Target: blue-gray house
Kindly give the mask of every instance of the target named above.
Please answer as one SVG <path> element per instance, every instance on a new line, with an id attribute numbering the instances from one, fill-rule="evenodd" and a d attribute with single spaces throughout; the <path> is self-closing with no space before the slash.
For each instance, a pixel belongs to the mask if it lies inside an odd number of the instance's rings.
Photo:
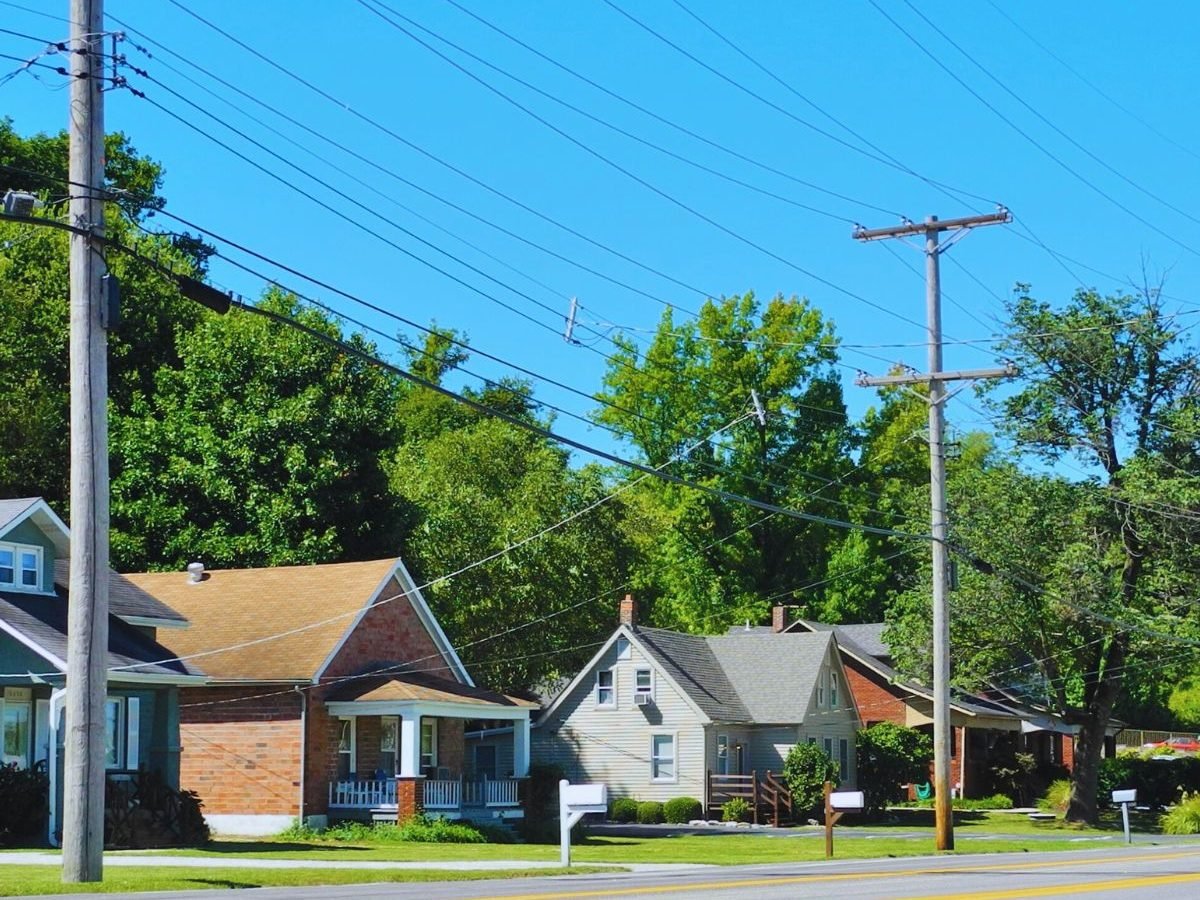
<path id="1" fill-rule="evenodd" d="M 66 684 L 69 529 L 47 504 L 39 498 L 0 500 L 0 724 L 2 728 L 2 763 L 25 768 L 44 763 L 51 778 L 48 837 L 54 841 L 61 813 L 62 713 Z M 106 763 L 110 779 L 132 784 L 149 772 L 157 774 L 168 787 L 179 787 L 179 686 L 205 683 L 200 671 L 179 660 L 158 641 L 158 630 L 186 628 L 187 619 L 114 572 L 110 581 Z"/>

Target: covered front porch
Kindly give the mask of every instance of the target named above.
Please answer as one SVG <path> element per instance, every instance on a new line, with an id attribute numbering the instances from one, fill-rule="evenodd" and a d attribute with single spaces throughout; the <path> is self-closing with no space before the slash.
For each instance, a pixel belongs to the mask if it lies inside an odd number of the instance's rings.
<path id="1" fill-rule="evenodd" d="M 325 703 L 337 729 L 337 775 L 328 783 L 328 814 L 331 819 L 401 820 L 422 812 L 454 818 L 487 819 L 521 818 L 525 782 L 529 769 L 529 711 L 534 704 L 449 680 L 416 674 L 399 674 L 346 686 Z M 502 722 L 511 729 L 511 764 L 499 772 L 493 758 L 467 757 L 464 735 L 468 722 Z"/>

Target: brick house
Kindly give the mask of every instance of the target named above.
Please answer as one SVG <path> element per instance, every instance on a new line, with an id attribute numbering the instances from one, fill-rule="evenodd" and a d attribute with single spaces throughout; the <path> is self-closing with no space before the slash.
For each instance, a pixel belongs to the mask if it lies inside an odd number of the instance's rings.
<path id="1" fill-rule="evenodd" d="M 387 560 L 326 565 L 204 571 L 194 563 L 189 572 L 129 575 L 129 581 L 183 613 L 191 623 L 169 643 L 176 655 L 202 665 L 211 683 L 183 691 L 180 705 L 181 783 L 200 794 L 211 826 L 220 833 L 273 834 L 297 819 L 312 823 L 349 818 L 394 820 L 424 809 L 452 817 L 519 816 L 518 782 L 529 772 L 529 703 L 477 688 L 401 561 Z M 464 733 L 466 722 L 510 721 L 512 770 L 478 783 L 464 767 Z"/>

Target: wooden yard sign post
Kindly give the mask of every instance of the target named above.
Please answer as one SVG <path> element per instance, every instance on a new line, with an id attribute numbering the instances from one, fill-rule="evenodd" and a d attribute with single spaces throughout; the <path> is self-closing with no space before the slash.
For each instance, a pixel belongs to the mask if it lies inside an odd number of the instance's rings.
<path id="1" fill-rule="evenodd" d="M 865 797 L 862 791 L 847 791 L 837 792 L 833 791 L 833 783 L 827 780 L 824 785 L 824 816 L 826 837 L 825 844 L 825 857 L 828 859 L 833 857 L 833 826 L 842 816 L 845 812 L 860 811 L 864 808 Z"/>

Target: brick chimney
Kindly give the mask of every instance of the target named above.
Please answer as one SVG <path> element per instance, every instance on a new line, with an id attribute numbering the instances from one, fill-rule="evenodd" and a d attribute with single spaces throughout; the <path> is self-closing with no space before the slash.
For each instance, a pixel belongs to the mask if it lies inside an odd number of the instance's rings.
<path id="1" fill-rule="evenodd" d="M 626 594 L 619 606 L 619 624 L 632 627 L 637 625 L 638 621 L 638 605 L 637 601 L 632 594 Z"/>
<path id="2" fill-rule="evenodd" d="M 772 632 L 779 633 L 785 631 L 792 622 L 792 611 L 791 607 L 782 605 L 775 605 L 772 610 Z"/>

